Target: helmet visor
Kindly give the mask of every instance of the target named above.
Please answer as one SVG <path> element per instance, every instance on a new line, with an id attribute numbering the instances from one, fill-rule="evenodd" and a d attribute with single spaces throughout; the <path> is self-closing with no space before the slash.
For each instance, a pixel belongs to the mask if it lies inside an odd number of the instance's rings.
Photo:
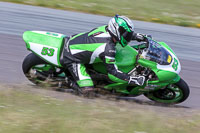
<path id="1" fill-rule="evenodd" d="M 127 41 L 128 44 L 132 39 L 133 33 L 132 31 L 130 32 L 126 31 L 126 32 L 122 34 L 123 38 Z"/>
<path id="2" fill-rule="evenodd" d="M 125 30 L 121 25 L 119 28 L 119 32 L 121 36 L 120 43 L 121 43 L 123 47 L 127 45 L 132 39 L 133 33 L 133 31 L 129 31 Z"/>
<path id="3" fill-rule="evenodd" d="M 120 42 L 123 47 L 125 47 L 127 44 L 128 46 L 128 44 L 132 39 L 133 32 L 130 32 L 126 31 L 121 37 L 121 38 Z"/>

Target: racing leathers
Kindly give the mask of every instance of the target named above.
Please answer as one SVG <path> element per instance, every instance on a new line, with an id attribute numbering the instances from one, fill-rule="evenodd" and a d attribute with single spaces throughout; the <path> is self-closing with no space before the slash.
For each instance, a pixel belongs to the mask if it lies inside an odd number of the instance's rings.
<path id="1" fill-rule="evenodd" d="M 112 76 L 116 77 L 121 80 L 133 85 L 143 85 L 144 81 L 144 79 L 140 79 L 135 77 L 132 77 L 127 74 L 122 72 L 117 68 L 115 60 L 116 48 L 115 50 L 116 43 L 115 43 L 107 30 L 107 26 L 103 26 L 96 28 L 88 32 L 77 34 L 70 37 L 69 41 L 65 44 L 64 49 L 63 58 L 65 67 L 69 70 L 79 87 L 93 87 L 94 85 L 92 80 L 86 69 L 85 64 L 91 64 L 95 63 L 102 62 L 104 63 L 108 74 L 108 77 L 112 77 Z M 136 34 L 133 34 L 133 39 L 137 40 Z"/>

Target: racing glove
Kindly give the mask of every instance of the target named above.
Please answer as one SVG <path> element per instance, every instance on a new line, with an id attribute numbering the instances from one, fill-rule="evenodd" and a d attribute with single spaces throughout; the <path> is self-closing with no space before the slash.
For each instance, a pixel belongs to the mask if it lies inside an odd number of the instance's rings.
<path id="1" fill-rule="evenodd" d="M 137 85 L 142 86 L 144 84 L 145 78 L 144 76 L 134 76 L 136 77 L 130 76 L 130 78 L 128 82 L 129 85 Z"/>
<path id="2" fill-rule="evenodd" d="M 140 41 L 144 41 L 145 39 L 144 35 L 145 36 L 144 34 L 137 33 L 136 36 L 136 40 L 140 42 Z"/>
<path id="3" fill-rule="evenodd" d="M 146 37 L 148 37 L 152 38 L 152 36 L 151 35 L 147 35 L 139 33 L 134 33 L 133 36 L 132 40 L 137 40 L 138 42 L 145 41 L 146 41 Z"/>

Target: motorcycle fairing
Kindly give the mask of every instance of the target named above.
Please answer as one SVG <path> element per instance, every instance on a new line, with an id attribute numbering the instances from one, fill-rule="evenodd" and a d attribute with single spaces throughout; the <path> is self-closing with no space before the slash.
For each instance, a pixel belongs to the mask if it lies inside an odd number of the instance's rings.
<path id="1" fill-rule="evenodd" d="M 60 58 L 63 47 L 64 41 L 64 37 L 66 37 L 65 35 L 57 33 L 42 31 L 27 31 L 23 34 L 23 38 L 26 43 L 26 45 L 27 49 L 31 51 L 42 58 L 43 59 L 48 62 L 54 65 L 61 67 Z"/>

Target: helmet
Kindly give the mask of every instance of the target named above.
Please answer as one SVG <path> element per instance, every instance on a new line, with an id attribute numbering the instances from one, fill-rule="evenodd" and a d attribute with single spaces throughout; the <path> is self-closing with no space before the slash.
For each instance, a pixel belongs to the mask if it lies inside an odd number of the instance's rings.
<path id="1" fill-rule="evenodd" d="M 112 37 L 113 37 L 124 47 L 131 41 L 133 32 L 134 32 L 134 27 L 132 21 L 128 18 L 124 16 L 119 16 L 117 15 L 111 19 L 108 24 L 108 30 Z"/>

